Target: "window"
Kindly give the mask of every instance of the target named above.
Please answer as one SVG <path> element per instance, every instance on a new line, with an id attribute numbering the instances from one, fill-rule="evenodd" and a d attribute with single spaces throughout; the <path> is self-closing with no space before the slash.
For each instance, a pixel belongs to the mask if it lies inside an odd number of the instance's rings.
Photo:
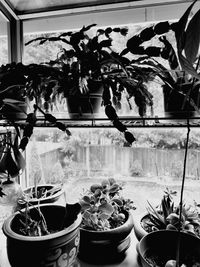
<path id="1" fill-rule="evenodd" d="M 158 205 L 166 187 L 173 190 L 176 190 L 179 197 L 183 170 L 184 148 L 186 137 L 186 129 L 131 129 L 137 140 L 130 148 L 124 141 L 123 135 L 115 129 L 91 128 L 70 128 L 72 135 L 69 139 L 63 132 L 52 128 L 48 130 L 36 128 L 27 148 L 28 184 L 33 185 L 36 179 L 38 183 L 63 183 L 66 193 L 67 201 L 71 203 L 78 201 L 82 192 L 88 188 L 92 184 L 100 183 L 104 179 L 112 177 L 125 183 L 123 192 L 126 197 L 133 199 L 137 208 L 136 212 L 141 213 L 146 211 L 147 200 L 154 205 Z M 200 152 L 199 148 L 200 140 L 200 134 L 198 130 L 193 129 L 190 134 L 190 146 L 187 163 L 186 180 L 184 198 L 193 204 L 193 201 L 200 202 L 199 190 L 200 186 L 199 179 L 200 181 Z"/>
<path id="2" fill-rule="evenodd" d="M 4 13 L 0 12 L 0 65 L 8 63 L 8 37 L 7 28 L 8 24 L 7 20 L 3 14 Z"/>
<path id="3" fill-rule="evenodd" d="M 179 197 L 183 170 L 184 146 L 186 138 L 186 129 L 144 129 L 140 128 L 132 130 L 137 140 L 132 147 L 127 146 L 122 135 L 116 129 L 96 128 L 71 128 L 72 135 L 69 139 L 61 132 L 55 129 L 48 130 L 40 128 L 35 130 L 27 149 L 27 160 L 28 170 L 26 180 L 28 185 L 34 184 L 35 179 L 40 183 L 46 182 L 51 183 L 63 183 L 66 191 L 66 197 L 68 202 L 76 202 L 79 198 L 82 190 L 88 188 L 91 184 L 100 182 L 104 178 L 112 177 L 125 182 L 124 194 L 133 200 L 137 208 L 136 212 L 141 213 L 146 211 L 147 200 L 154 205 L 160 204 L 161 197 L 166 187 L 173 190 L 177 190 Z M 199 139 L 200 135 L 198 130 L 193 129 L 190 136 L 190 148 L 187 165 L 185 198 L 191 202 L 195 201 L 199 203 L 200 172 L 199 167 Z M 93 17 L 89 23 L 85 23 L 85 15 L 82 20 L 72 18 L 71 23 L 67 25 L 70 17 L 59 19 L 57 24 L 51 24 L 49 20 L 43 20 L 43 26 L 48 28 L 47 32 L 34 33 L 34 25 L 31 25 L 29 21 L 25 22 L 25 43 L 30 40 L 38 36 L 45 35 L 55 35 L 59 33 L 54 29 L 62 25 L 58 32 L 66 30 L 63 25 L 79 27 L 93 23 Z M 42 45 L 39 50 L 37 45 L 33 44 L 24 48 L 24 63 L 37 62 L 41 62 L 55 58 L 60 48 L 60 44 L 57 42 L 55 50 L 55 44 L 53 49 L 51 44 Z M 154 101 L 155 115 L 163 116 L 163 97 L 159 82 L 155 80 L 155 83 L 151 84 L 151 89 L 154 96 Z M 138 9 L 138 13 L 142 12 L 140 20 L 140 24 L 127 24 L 129 27 L 129 37 L 135 32 L 140 31 L 144 24 L 143 10 Z M 165 19 L 164 15 L 156 9 L 150 8 L 147 13 L 148 21 Z M 126 38 L 123 42 L 118 40 L 113 40 L 120 46 L 125 46 Z M 127 114 L 127 107 L 125 106 L 122 114 Z M 133 116 L 137 113 L 131 112 L 129 115 Z M 171 12 L 172 20 L 175 16 Z M 32 26 L 32 32 L 28 31 Z M 178 9 L 182 15 L 182 10 Z M 165 12 L 169 17 L 169 12 Z M 158 12 L 161 15 L 157 17 Z M 98 22 L 99 16 L 96 17 Z M 36 23 L 41 23 L 42 20 Z"/>

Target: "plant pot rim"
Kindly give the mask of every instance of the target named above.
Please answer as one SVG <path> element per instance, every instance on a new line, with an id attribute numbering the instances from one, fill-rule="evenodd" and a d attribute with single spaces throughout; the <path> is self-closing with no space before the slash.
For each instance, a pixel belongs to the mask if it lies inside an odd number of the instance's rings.
<path id="1" fill-rule="evenodd" d="M 81 214 L 79 214 L 73 224 L 66 228 L 57 232 L 42 236 L 34 236 L 36 237 L 31 236 L 27 236 L 21 235 L 15 232 L 11 229 L 11 224 L 15 216 L 21 212 L 17 211 L 6 219 L 3 224 L 2 229 L 3 232 L 6 237 L 8 237 L 19 240 L 23 241 L 32 242 L 38 242 L 49 240 L 60 237 L 64 235 L 68 234 L 73 231 L 81 224 L 82 218 Z M 41 204 L 40 207 L 53 207 L 51 206 L 65 208 L 63 205 L 55 204 Z M 30 209 L 34 208 L 35 207 L 30 207 Z"/>
<path id="2" fill-rule="evenodd" d="M 106 234 L 104 233 L 114 234 L 116 232 L 121 232 L 119 231 L 127 227 L 128 227 L 129 224 L 133 224 L 133 216 L 131 211 L 124 211 L 125 214 L 126 212 L 128 216 L 126 221 L 121 225 L 115 228 L 106 230 L 98 231 L 87 229 L 80 227 L 80 230 L 86 233 L 89 232 L 92 234 L 99 235 Z"/>
<path id="3" fill-rule="evenodd" d="M 64 189 L 62 186 L 59 190 L 59 191 L 52 195 L 42 198 L 31 198 L 29 201 L 32 203 L 38 203 L 41 199 L 41 201 L 44 200 L 48 200 L 53 198 L 51 197 L 55 198 L 62 195 L 64 193 Z M 56 186 L 52 184 L 41 184 L 36 187 L 44 187 L 51 186 L 52 188 Z M 23 193 L 28 194 L 25 191 L 35 187 L 36 186 L 30 186 L 28 187 L 24 189 L 23 188 Z"/>

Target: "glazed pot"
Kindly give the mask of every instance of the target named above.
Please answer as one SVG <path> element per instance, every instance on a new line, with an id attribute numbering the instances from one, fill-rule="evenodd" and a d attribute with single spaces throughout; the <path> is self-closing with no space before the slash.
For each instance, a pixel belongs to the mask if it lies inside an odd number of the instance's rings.
<path id="1" fill-rule="evenodd" d="M 166 85 L 162 86 L 163 90 L 164 102 L 164 106 L 165 116 L 171 118 L 180 119 L 191 118 L 199 116 L 199 112 L 187 101 L 183 107 L 183 104 L 185 100 L 185 96 L 188 92 L 189 91 L 192 84 L 188 83 L 189 84 L 182 84 L 181 87 L 181 92 L 180 90 L 180 86 L 176 88 L 173 90 Z M 190 96 L 192 101 L 194 102 L 198 109 L 200 108 L 199 89 L 199 84 L 197 87 L 197 85 L 191 90 L 191 94 Z"/>
<path id="2" fill-rule="evenodd" d="M 192 266 L 197 261 L 199 266 L 200 262 L 200 239 L 193 235 L 187 233 L 170 230 L 160 230 L 158 231 L 152 232 L 144 236 L 137 245 L 137 251 L 139 255 L 139 258 L 143 267 L 161 266 L 165 266 L 166 262 L 170 260 L 176 260 L 177 245 L 180 240 L 180 266 L 185 263 L 185 266 Z M 153 260 L 154 264 L 152 265 Z"/>
<path id="3" fill-rule="evenodd" d="M 4 223 L 2 228 L 3 232 L 7 238 L 7 251 L 8 257 L 11 267 L 45 267 L 49 266 L 60 267 L 66 267 L 71 266 L 72 263 L 75 262 L 78 250 L 79 245 L 80 235 L 79 226 L 82 220 L 81 215 L 78 215 L 77 219 L 68 227 L 63 230 L 56 231 L 61 228 L 61 224 L 63 220 L 65 213 L 65 207 L 63 206 L 52 204 L 44 204 L 39 206 L 44 216 L 47 223 L 48 229 L 50 229 L 54 232 L 48 235 L 32 237 L 33 236 L 25 236 L 18 233 L 19 217 L 19 212 L 14 213 L 13 215 L 6 219 Z M 35 209 L 31 207 L 30 211 L 34 217 Z"/>
<path id="4" fill-rule="evenodd" d="M 42 184 L 37 186 L 37 191 L 39 192 L 42 190 L 47 191 L 47 195 L 45 197 L 39 198 L 34 197 L 29 199 L 29 203 L 32 205 L 35 205 L 49 203 L 54 203 L 60 199 L 64 193 L 64 189 L 59 185 L 49 184 Z M 30 194 L 34 193 L 34 186 L 31 186 L 23 190 L 23 193 L 28 196 Z M 20 208 L 24 208 L 25 206 L 25 204 L 24 203 L 20 201 L 19 204 Z"/>
<path id="5" fill-rule="evenodd" d="M 141 216 L 137 216 L 139 217 L 134 216 L 134 231 L 135 235 L 139 242 L 141 240 L 143 236 L 147 235 L 148 233 L 142 226 L 142 221 L 145 220 L 146 217 L 147 219 L 148 215 L 147 213 L 146 213 Z"/>
<path id="6" fill-rule="evenodd" d="M 83 94 L 79 93 L 80 94 L 71 95 L 67 97 L 67 105 L 68 109 L 69 117 L 74 119 L 79 118 L 89 118 L 98 117 L 102 102 L 102 98 L 103 86 L 101 81 L 89 80 L 88 83 L 89 92 L 87 92 Z"/>
<path id="7" fill-rule="evenodd" d="M 125 257 L 125 252 L 128 248 L 130 244 L 130 238 L 129 234 L 130 234 L 133 227 L 133 218 L 132 213 L 128 212 L 126 214 L 127 221 L 124 224 L 114 229 L 103 231 L 93 231 L 80 228 L 80 245 L 78 257 L 82 260 L 90 263 L 97 264 L 104 264 L 116 262 L 120 261 Z"/>

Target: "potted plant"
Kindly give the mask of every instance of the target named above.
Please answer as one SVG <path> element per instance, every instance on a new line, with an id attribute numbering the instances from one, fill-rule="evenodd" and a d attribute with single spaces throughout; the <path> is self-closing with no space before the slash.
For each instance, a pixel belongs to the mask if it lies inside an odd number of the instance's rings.
<path id="1" fill-rule="evenodd" d="M 55 98 L 55 89 L 58 85 L 58 79 L 60 74 L 59 70 L 50 66 L 34 64 L 25 65 L 21 63 L 14 63 L 14 62 L 0 67 L 0 94 L 1 98 L 0 109 L 1 119 L 7 120 L 7 123 L 15 128 L 19 143 L 18 148 L 23 151 L 24 151 L 33 132 L 33 129 L 38 119 L 47 121 L 52 125 L 64 131 L 69 135 L 71 134 L 66 125 L 58 121 L 55 116 L 51 115 L 49 112 L 49 97 Z"/>
<path id="2" fill-rule="evenodd" d="M 53 204 L 44 204 L 30 207 L 28 201 L 25 208 L 16 212 L 5 220 L 2 228 L 3 232 L 7 238 L 7 251 L 9 262 L 12 267 L 23 267 L 27 266 L 27 260 L 29 266 L 34 267 L 50 266 L 64 266 L 68 267 L 73 265 L 76 259 L 79 243 L 80 236 L 79 231 L 79 226 L 81 222 L 81 215 L 79 214 L 80 208 L 80 204 L 66 204 L 66 207 L 64 206 Z"/>
<path id="3" fill-rule="evenodd" d="M 180 206 L 175 204 L 173 197 L 176 193 L 176 191 L 171 191 L 167 187 L 162 198 L 160 205 L 156 207 L 153 207 L 150 202 L 148 202 L 147 213 L 145 214 L 137 220 L 134 220 L 134 228 L 135 234 L 138 240 L 139 240 L 144 236 L 154 231 L 162 230 L 166 229 L 171 230 L 178 230 L 179 224 L 179 220 Z M 200 219 L 198 210 L 197 206 L 187 205 L 184 202 L 182 209 L 182 215 L 180 223 L 181 223 L 181 230 L 185 232 L 193 234 L 200 238 Z"/>
<path id="4" fill-rule="evenodd" d="M 129 235 L 133 227 L 133 219 L 130 210 L 135 208 L 132 201 L 130 199 L 126 199 L 120 194 L 122 189 L 122 184 L 117 182 L 112 178 L 101 181 L 101 184 L 93 184 L 83 195 L 79 203 L 81 204 L 82 222 L 80 228 L 80 238 L 79 258 L 85 261 L 95 263 L 106 263 L 118 261 L 124 257 L 126 251 L 130 244 L 130 237 Z"/>
<path id="5" fill-rule="evenodd" d="M 170 267 L 181 266 L 198 266 L 200 263 L 200 239 L 193 235 L 187 234 L 187 233 L 170 230 L 161 230 L 159 231 L 152 232 L 142 238 L 141 240 L 137 245 L 137 250 L 140 256 L 140 262 L 143 267 L 162 266 Z M 180 248 L 179 260 L 177 260 L 177 247 Z M 180 239 L 180 244 L 178 243 Z"/>
<path id="6" fill-rule="evenodd" d="M 200 245 L 199 232 L 199 214 L 195 211 L 187 209 L 183 201 L 183 197 L 185 180 L 187 157 L 190 129 L 189 119 L 187 121 L 187 136 L 185 144 L 185 152 L 183 168 L 183 172 L 180 195 L 180 201 L 177 210 L 172 201 L 169 194 L 163 198 L 162 203 L 163 207 L 159 210 L 155 210 L 150 204 L 150 211 L 151 220 L 148 225 L 156 230 L 143 236 L 138 245 L 137 250 L 143 267 L 156 266 L 194 266 L 199 265 L 200 261 L 199 253 L 200 249 Z M 193 25 L 195 16 L 196 23 L 199 19 L 199 12 L 190 20 L 186 32 L 185 30 L 189 14 L 196 0 L 189 7 L 179 21 L 173 25 L 175 32 L 177 43 L 177 51 L 180 64 L 185 71 L 192 76 L 193 84 L 199 78 L 198 74 L 189 60 L 187 59 L 188 51 L 185 46 L 188 41 L 192 42 L 194 41 L 194 57 L 196 58 L 197 51 L 196 50 L 197 40 L 193 40 L 195 31 L 191 30 L 191 25 Z M 158 230 L 158 226 L 162 220 L 163 226 L 164 228 L 166 225 L 167 230 Z M 185 100 L 190 102 L 191 97 L 190 94 L 190 90 L 188 90 Z M 186 57 L 182 54 L 184 48 Z M 190 37 L 187 36 L 190 31 Z M 188 106 L 188 115 L 190 111 Z M 170 56 L 174 56 L 173 52 Z M 157 225 L 155 229 L 155 224 Z"/>
<path id="7" fill-rule="evenodd" d="M 199 72 L 199 32 L 195 30 L 196 24 L 199 23 L 199 11 L 194 14 L 189 21 L 189 15 L 192 8 L 196 1 L 194 1 L 178 22 L 173 22 L 165 21 L 157 23 L 145 28 L 139 33 L 128 40 L 126 49 L 121 53 L 125 54 L 129 52 L 138 57 L 135 61 L 139 66 L 143 65 L 151 69 L 162 84 L 164 100 L 164 110 L 167 117 L 178 118 L 189 118 L 195 116 L 199 116 L 199 81 L 200 77 Z M 157 38 L 157 46 L 153 46 L 148 44 L 154 37 Z M 167 35 L 168 31 L 171 35 Z"/>
<path id="8" fill-rule="evenodd" d="M 20 208 L 26 207 L 25 206 L 26 202 L 27 202 L 32 205 L 35 205 L 47 203 L 54 203 L 60 200 L 64 193 L 64 191 L 62 185 L 63 184 L 38 184 L 40 185 L 36 185 L 28 187 L 23 190 L 23 194 L 18 200 L 18 204 Z"/>
<path id="9" fill-rule="evenodd" d="M 147 88 L 147 82 L 153 80 L 154 73 L 146 71 L 141 67 L 131 64 L 130 60 L 119 53 L 115 52 L 112 46 L 112 33 L 118 33 L 122 35 L 126 35 L 127 29 L 118 27 L 101 29 L 97 29 L 92 36 L 87 32 L 97 24 L 93 24 L 88 26 L 83 26 L 80 31 L 70 32 L 64 32 L 57 36 L 49 37 L 39 37 L 26 43 L 28 45 L 33 42 L 39 42 L 40 46 L 47 42 L 60 42 L 66 45 L 70 48 L 62 48 L 56 59 L 49 62 L 41 63 L 58 69 L 62 75 L 59 78 L 59 85 L 57 88 L 57 94 L 61 94 L 61 98 L 66 98 L 68 104 L 72 103 L 73 107 L 68 107 L 69 112 L 74 114 L 76 118 L 84 118 L 84 112 L 94 119 L 97 111 L 96 107 L 92 105 L 97 95 L 98 99 L 98 106 L 104 105 L 105 109 L 105 113 L 112 122 L 115 127 L 124 134 L 128 142 L 131 143 L 135 140 L 131 133 L 128 132 L 126 127 L 120 120 L 116 112 L 121 106 L 122 98 L 122 94 L 125 94 L 129 105 L 131 108 L 130 99 L 133 98 L 137 107 L 140 116 L 145 117 L 148 105 L 153 113 L 153 97 Z"/>
<path id="10" fill-rule="evenodd" d="M 0 168 L 0 182 L 1 180 L 0 186 L 1 196 L 2 196 L 0 200 L 1 204 L 4 204 L 12 206 L 14 210 L 15 206 L 17 198 L 22 196 L 22 190 L 18 183 L 16 181 L 20 174 L 22 174 L 25 169 L 26 165 L 25 159 L 21 151 L 19 150 L 17 142 L 17 135 L 12 131 L 7 131 L 7 132 L 1 134 L 1 142 L 0 140 L 1 145 Z"/>

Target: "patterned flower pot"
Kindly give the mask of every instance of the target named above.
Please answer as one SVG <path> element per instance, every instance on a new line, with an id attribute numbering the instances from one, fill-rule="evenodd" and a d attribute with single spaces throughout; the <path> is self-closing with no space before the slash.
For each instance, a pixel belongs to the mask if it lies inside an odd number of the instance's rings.
<path id="1" fill-rule="evenodd" d="M 7 238 L 7 251 L 9 262 L 12 267 L 47 267 L 51 266 L 56 267 L 71 267 L 75 261 L 77 255 L 79 244 L 80 235 L 79 226 L 81 222 L 81 215 L 78 215 L 77 219 L 68 227 L 63 230 L 56 231 L 61 228 L 61 224 L 63 220 L 65 213 L 65 207 L 59 205 L 51 204 L 42 204 L 40 208 L 46 220 L 48 228 L 55 232 L 48 235 L 34 237 L 30 236 L 24 236 L 18 233 L 19 217 L 19 212 L 15 213 L 7 219 L 5 221 L 2 228 L 3 232 Z M 34 215 L 34 210 L 32 207 L 31 211 Z"/>
<path id="2" fill-rule="evenodd" d="M 112 263 L 120 261 L 124 258 L 125 252 L 128 248 L 130 244 L 130 238 L 129 234 L 130 234 L 133 227 L 133 218 L 131 213 L 126 213 L 127 220 L 124 224 L 114 229 L 103 231 L 93 231 L 80 228 L 80 245 L 78 257 L 82 260 L 88 262 L 95 264 L 105 264 Z"/>

